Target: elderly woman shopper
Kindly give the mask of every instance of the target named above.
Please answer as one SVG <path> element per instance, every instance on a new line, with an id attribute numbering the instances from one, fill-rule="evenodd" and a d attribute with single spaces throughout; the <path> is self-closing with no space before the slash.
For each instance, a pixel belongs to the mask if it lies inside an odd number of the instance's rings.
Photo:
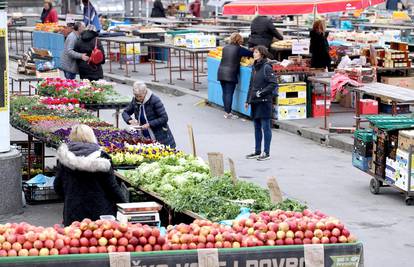
<path id="1" fill-rule="evenodd" d="M 238 33 L 233 33 L 230 37 L 230 44 L 224 47 L 222 53 L 222 59 L 219 66 L 218 71 L 218 79 L 220 82 L 222 87 L 223 95 L 224 110 L 225 112 L 224 117 L 234 119 L 238 118 L 236 115 L 232 114 L 232 107 L 233 97 L 236 86 L 238 82 L 238 77 L 240 70 L 240 61 L 242 56 L 251 57 L 253 52 L 241 46 L 243 42 L 242 36 Z"/>
<path id="2" fill-rule="evenodd" d="M 79 74 L 81 79 L 87 79 L 91 81 L 95 81 L 103 78 L 103 71 L 102 66 L 105 62 L 105 56 L 104 49 L 101 43 L 98 39 L 98 34 L 95 27 L 92 25 L 88 25 L 86 30 L 82 32 L 79 39 L 75 45 L 74 51 L 81 54 L 86 54 L 86 56 L 90 57 L 95 47 L 102 51 L 103 59 L 101 63 L 97 64 L 87 61 L 82 60 L 84 59 L 77 59 L 77 63 L 79 70 Z"/>
<path id="3" fill-rule="evenodd" d="M 64 48 L 63 52 L 62 52 L 60 68 L 64 71 L 65 79 L 75 79 L 77 74 L 79 73 L 77 62 L 77 60 L 82 60 L 86 62 L 90 58 L 84 53 L 79 53 L 74 50 L 76 42 L 79 40 L 81 34 L 84 30 L 85 26 L 84 26 L 83 22 L 76 22 L 71 33 L 67 37 L 65 41 Z"/>
<path id="4" fill-rule="evenodd" d="M 123 111 L 122 116 L 125 122 L 130 125 L 135 126 L 140 130 L 141 130 L 144 137 L 148 138 L 170 147 L 175 148 L 176 144 L 173 136 L 168 124 L 168 116 L 161 99 L 146 87 L 145 83 L 135 82 L 133 88 L 134 97 L 128 107 Z M 133 113 L 135 118 L 130 117 Z"/>
<path id="5" fill-rule="evenodd" d="M 254 65 L 247 99 L 245 104 L 245 108 L 248 109 L 249 104 L 251 107 L 251 116 L 253 120 L 255 131 L 255 149 L 254 153 L 247 155 L 246 158 L 251 159 L 256 159 L 260 161 L 269 160 L 270 158 L 270 148 L 272 136 L 271 124 L 273 105 L 273 98 L 277 93 L 277 88 L 278 86 L 276 77 L 271 66 L 268 61 L 268 51 L 266 47 L 262 46 L 254 47 L 253 56 L 255 61 Z M 262 140 L 264 136 L 264 150 L 262 155 Z"/>
<path id="6" fill-rule="evenodd" d="M 73 127 L 69 138 L 71 142 L 68 144 L 63 144 L 59 147 L 57 152 L 58 162 L 56 176 L 54 183 L 54 188 L 57 194 L 61 195 L 64 199 L 63 220 L 64 225 L 68 226 L 74 221 L 80 221 L 86 218 L 93 220 L 99 219 L 100 215 L 116 215 L 117 208 L 115 203 L 123 203 L 127 202 L 126 194 L 123 194 L 121 188 L 115 179 L 109 155 L 101 150 L 93 131 L 88 125 L 78 125 Z"/>

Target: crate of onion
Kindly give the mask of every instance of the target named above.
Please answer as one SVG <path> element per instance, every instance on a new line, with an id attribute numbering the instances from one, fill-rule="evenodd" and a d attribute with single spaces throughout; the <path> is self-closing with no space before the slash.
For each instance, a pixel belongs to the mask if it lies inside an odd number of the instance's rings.
<path id="1" fill-rule="evenodd" d="M 225 225 L 204 220 L 195 220 L 190 224 L 180 224 L 168 227 L 162 232 L 159 228 L 136 224 L 127 224 L 103 220 L 93 221 L 86 219 L 66 227 L 55 226 L 46 228 L 33 226 L 26 223 L 0 225 L 0 266 L 80 266 L 84 267 L 123 266 L 195 267 L 200 266 L 258 267 L 301 266 L 363 266 L 363 247 L 338 219 L 307 210 L 295 212 L 277 210 L 252 214 L 247 218 L 233 221 L 231 225 Z"/>

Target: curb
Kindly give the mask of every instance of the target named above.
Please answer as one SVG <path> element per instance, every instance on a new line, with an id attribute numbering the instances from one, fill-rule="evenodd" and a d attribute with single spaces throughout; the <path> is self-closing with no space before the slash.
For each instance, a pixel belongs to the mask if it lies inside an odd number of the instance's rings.
<path id="1" fill-rule="evenodd" d="M 318 128 L 313 128 L 305 125 L 301 125 L 299 121 L 277 121 L 276 125 L 282 130 L 295 134 L 314 141 L 320 144 L 350 152 L 353 152 L 353 139 L 350 137 L 328 132 L 328 131 Z M 148 87 L 164 93 L 176 96 L 190 95 L 206 101 L 208 101 L 205 97 L 192 90 L 177 86 L 154 82 L 144 82 Z M 135 81 L 139 81 L 138 79 L 128 78 L 114 74 L 104 73 L 104 78 L 118 83 L 126 84 L 132 86 Z M 219 107 L 213 104 L 210 107 L 218 108 Z"/>

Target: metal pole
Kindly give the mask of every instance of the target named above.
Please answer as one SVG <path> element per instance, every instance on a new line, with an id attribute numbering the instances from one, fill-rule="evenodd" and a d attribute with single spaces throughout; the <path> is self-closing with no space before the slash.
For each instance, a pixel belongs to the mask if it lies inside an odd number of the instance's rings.
<path id="1" fill-rule="evenodd" d="M 6 9 L 7 1 L 0 1 L 0 66 L 1 82 L 3 83 L 0 87 L 0 128 L 2 129 L 0 132 L 0 152 L 6 152 L 10 151 L 10 130 L 9 121 L 10 120 L 9 113 L 9 95 L 8 72 L 8 43 L 7 14 Z M 18 54 L 18 49 L 16 46 L 16 51 Z"/>

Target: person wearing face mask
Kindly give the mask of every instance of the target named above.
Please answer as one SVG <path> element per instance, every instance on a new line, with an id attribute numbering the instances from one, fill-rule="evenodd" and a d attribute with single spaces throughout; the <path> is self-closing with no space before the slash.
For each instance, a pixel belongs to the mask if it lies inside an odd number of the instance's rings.
<path id="1" fill-rule="evenodd" d="M 273 97 L 277 95 L 277 91 L 278 85 L 276 76 L 271 65 L 268 61 L 268 55 L 269 53 L 266 47 L 262 46 L 256 46 L 253 51 L 254 62 L 248 95 L 245 105 L 246 111 L 251 105 L 251 117 L 253 121 L 255 130 L 255 152 L 246 156 L 247 159 L 256 159 L 260 161 L 270 160 L 270 148 L 272 136 L 271 124 L 273 109 Z M 262 141 L 264 138 L 264 149 L 262 154 Z"/>
<path id="2" fill-rule="evenodd" d="M 52 1 L 50 0 L 45 0 L 44 3 L 44 7 L 41 16 L 41 22 L 44 23 L 57 23 L 58 21 L 58 17 L 57 12 L 53 7 Z"/>
<path id="3" fill-rule="evenodd" d="M 168 125 L 168 115 L 160 98 L 147 88 L 145 84 L 140 82 L 135 82 L 133 86 L 133 92 L 134 96 L 128 107 L 123 111 L 122 116 L 125 122 L 129 125 L 134 126 L 141 131 L 144 137 L 168 146 L 175 149 L 176 144 L 172 133 Z M 130 117 L 134 115 L 135 118 Z"/>

